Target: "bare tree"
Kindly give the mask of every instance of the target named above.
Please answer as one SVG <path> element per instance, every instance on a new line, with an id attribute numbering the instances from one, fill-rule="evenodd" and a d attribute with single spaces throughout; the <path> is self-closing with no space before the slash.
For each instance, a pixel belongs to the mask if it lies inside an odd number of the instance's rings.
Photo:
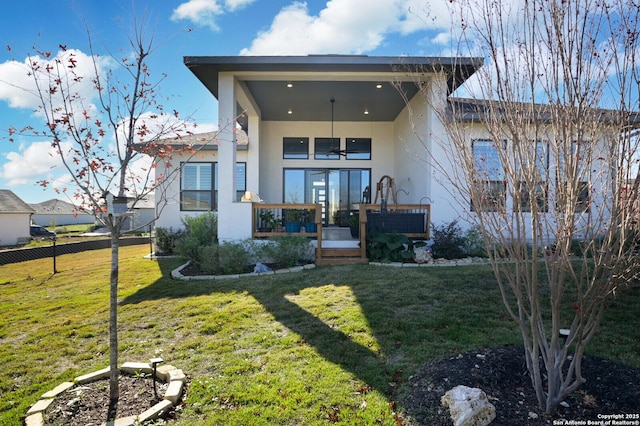
<path id="1" fill-rule="evenodd" d="M 456 31 L 456 55 L 482 57 L 486 63 L 468 83 L 470 95 L 439 104 L 433 100 L 446 95 L 441 84 L 421 85 L 423 98 L 431 105 L 447 136 L 438 140 L 432 135 L 419 135 L 429 155 L 427 161 L 468 213 L 467 219 L 481 229 L 506 309 L 521 331 L 528 371 L 541 409 L 552 415 L 560 403 L 586 380 L 581 373 L 581 360 L 601 321 L 606 308 L 620 289 L 635 280 L 638 269 L 636 225 L 632 206 L 637 204 L 639 139 L 634 132 L 640 125 L 638 44 L 640 12 L 636 0 L 522 0 L 517 2 L 494 0 L 454 0 L 450 9 Z"/>
<path id="2" fill-rule="evenodd" d="M 72 180 L 75 201 L 92 213 L 109 229 L 111 241 L 109 348 L 111 414 L 113 414 L 119 397 L 118 378 L 118 325 L 117 318 L 119 241 L 124 231 L 123 226 L 133 207 L 157 188 L 159 184 L 178 175 L 180 169 L 170 164 L 172 154 L 177 151 L 188 158 L 196 152 L 196 148 L 180 144 L 180 138 L 196 127 L 186 119 L 180 119 L 177 111 L 165 112 L 159 87 L 165 76 L 154 78 L 147 64 L 149 56 L 155 51 L 152 35 L 148 34 L 144 21 L 134 21 L 134 31 L 127 49 L 103 57 L 96 52 L 88 29 L 90 57 L 60 44 L 57 54 L 39 49 L 26 60 L 27 72 L 32 78 L 35 89 L 24 88 L 32 96 L 36 96 L 38 105 L 34 115 L 44 121 L 44 127 L 30 126 L 19 129 L 14 128 L 9 132 L 48 139 Z M 155 164 L 159 161 L 164 161 L 169 172 L 161 176 L 154 176 Z M 176 145 L 167 144 L 163 139 L 175 139 Z M 39 183 L 46 187 L 52 183 L 44 180 Z M 203 145 L 211 141 L 200 139 L 199 144 Z M 161 210 L 163 200 L 157 200 Z M 150 224 L 138 224 L 142 227 Z"/>

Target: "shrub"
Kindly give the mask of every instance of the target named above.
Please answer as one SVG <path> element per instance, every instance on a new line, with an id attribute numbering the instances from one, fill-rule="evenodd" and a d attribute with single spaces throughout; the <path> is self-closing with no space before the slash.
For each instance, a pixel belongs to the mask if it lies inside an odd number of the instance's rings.
<path id="1" fill-rule="evenodd" d="M 265 256 L 272 262 L 282 264 L 286 267 L 291 267 L 297 264 L 302 264 L 310 262 L 313 257 L 311 251 L 310 242 L 306 237 L 300 236 L 290 236 L 285 235 L 272 238 L 268 243 L 264 245 L 262 249 Z"/>
<path id="2" fill-rule="evenodd" d="M 465 241 L 464 237 L 462 235 L 462 231 L 456 219 L 455 220 L 447 224 L 446 223 L 440 226 L 433 226 L 433 243 L 431 247 L 434 258 L 457 259 L 467 257 L 464 249 Z"/>
<path id="3" fill-rule="evenodd" d="M 205 246 L 201 245 L 199 240 L 195 237 L 191 236 L 184 236 L 176 245 L 176 250 L 177 254 L 184 258 L 192 261 L 197 264 L 201 264 L 201 256 L 200 247 L 211 247 L 211 245 Z"/>
<path id="4" fill-rule="evenodd" d="M 197 252 L 195 257 L 197 257 L 198 261 L 191 259 L 197 266 L 199 268 L 200 272 L 206 275 L 218 275 L 220 270 L 219 254 L 220 250 L 220 246 L 216 245 L 209 246 L 200 246 L 196 248 Z"/>
<path id="5" fill-rule="evenodd" d="M 406 235 L 397 233 L 386 233 L 376 230 L 371 230 L 367 235 L 367 256 L 370 261 L 393 262 L 406 262 L 413 260 L 413 244 Z"/>
<path id="6" fill-rule="evenodd" d="M 243 243 L 233 242 L 225 242 L 219 246 L 219 262 L 220 274 L 237 274 L 247 272 L 247 268 L 250 263 L 250 254 L 249 252 Z"/>
<path id="7" fill-rule="evenodd" d="M 186 217 L 182 219 L 185 229 L 186 236 L 196 238 L 201 246 L 209 246 L 218 243 L 217 234 L 217 215 L 213 212 L 208 212 L 195 217 Z"/>
<path id="8" fill-rule="evenodd" d="M 155 227 L 155 237 L 156 251 L 157 251 L 163 254 L 171 254 L 175 253 L 176 247 L 177 242 L 184 236 L 184 231 L 180 230 L 174 230 L 171 228 Z"/>
<path id="9" fill-rule="evenodd" d="M 488 257 L 488 255 L 485 246 L 483 237 L 479 227 L 475 226 L 466 231 L 464 238 L 464 242 L 463 247 L 465 252 L 467 256 L 476 257 Z"/>

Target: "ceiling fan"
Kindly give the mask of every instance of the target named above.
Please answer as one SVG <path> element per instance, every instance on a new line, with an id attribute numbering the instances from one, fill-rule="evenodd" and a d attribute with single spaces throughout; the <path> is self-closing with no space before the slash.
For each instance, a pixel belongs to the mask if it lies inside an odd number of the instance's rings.
<path id="1" fill-rule="evenodd" d="M 338 146 L 334 147 L 335 138 L 334 137 L 334 110 L 335 98 L 330 98 L 331 106 L 331 146 L 328 151 L 328 154 L 331 154 L 345 156 L 348 154 L 356 153 L 359 151 L 345 149 L 341 151 L 339 144 L 339 139 L 338 142 Z"/>

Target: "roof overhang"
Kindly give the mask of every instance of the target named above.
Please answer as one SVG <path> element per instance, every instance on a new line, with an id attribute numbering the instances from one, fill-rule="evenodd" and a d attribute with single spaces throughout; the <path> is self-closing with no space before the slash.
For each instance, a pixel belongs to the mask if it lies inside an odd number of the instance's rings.
<path id="1" fill-rule="evenodd" d="M 412 98 L 419 90 L 421 76 L 427 78 L 429 73 L 444 72 L 447 77 L 448 91 L 452 92 L 474 73 L 483 63 L 482 58 L 401 57 L 353 56 L 339 55 L 311 55 L 307 56 L 189 56 L 184 58 L 184 63 L 214 96 L 218 99 L 218 80 L 221 73 L 232 73 L 243 86 L 259 109 L 263 121 L 327 121 L 331 119 L 331 99 L 335 99 L 334 121 L 393 121 L 406 105 L 406 100 Z"/>

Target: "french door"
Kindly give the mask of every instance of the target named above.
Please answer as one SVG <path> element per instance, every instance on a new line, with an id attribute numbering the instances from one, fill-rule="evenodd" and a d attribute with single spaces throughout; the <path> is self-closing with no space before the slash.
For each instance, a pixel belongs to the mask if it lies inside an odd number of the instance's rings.
<path id="1" fill-rule="evenodd" d="M 316 203 L 322 205 L 322 217 L 324 226 L 346 226 L 345 220 L 350 214 L 356 212 L 363 201 L 370 202 L 368 198 L 370 193 L 370 169 L 334 169 L 321 168 L 317 169 L 284 169 L 284 202 L 301 203 Z"/>

